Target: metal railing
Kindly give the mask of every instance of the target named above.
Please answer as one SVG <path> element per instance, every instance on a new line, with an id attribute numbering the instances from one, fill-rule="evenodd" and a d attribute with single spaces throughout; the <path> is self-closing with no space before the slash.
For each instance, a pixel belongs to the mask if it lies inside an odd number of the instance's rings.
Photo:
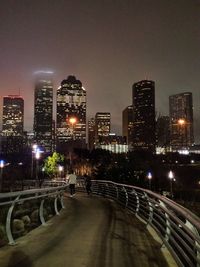
<path id="1" fill-rule="evenodd" d="M 169 250 L 179 266 L 195 267 L 200 266 L 200 218 L 195 215 L 191 212 L 173 201 L 152 191 L 128 185 L 116 183 L 109 181 L 92 180 L 92 192 L 97 195 L 115 200 L 122 206 L 126 208 L 132 212 L 140 219 L 155 230 L 160 237 L 163 243 Z"/>
<path id="2" fill-rule="evenodd" d="M 42 225 L 45 225 L 46 223 L 44 216 L 44 203 L 46 199 L 53 198 L 54 200 L 54 206 L 55 214 L 59 216 L 58 203 L 58 199 L 60 199 L 60 203 L 62 208 L 64 208 L 63 197 L 64 192 L 68 186 L 66 183 L 62 182 L 57 183 L 48 181 L 44 184 L 45 188 L 37 189 L 33 189 L 22 191 L 13 192 L 7 193 L 0 193 L 0 208 L 6 208 L 7 206 L 6 223 L 5 227 L 6 229 L 6 233 L 8 240 L 9 244 L 11 245 L 15 244 L 15 241 L 13 237 L 12 228 L 12 217 L 13 211 L 15 207 L 17 204 L 21 204 L 28 201 L 35 200 L 40 200 L 39 210 L 39 219 Z"/>

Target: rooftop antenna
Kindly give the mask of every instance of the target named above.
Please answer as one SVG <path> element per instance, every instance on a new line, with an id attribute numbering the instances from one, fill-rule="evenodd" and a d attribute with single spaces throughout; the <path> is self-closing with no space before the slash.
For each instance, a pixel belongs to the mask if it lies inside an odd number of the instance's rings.
<path id="1" fill-rule="evenodd" d="M 21 92 L 20 87 L 18 90 L 19 90 L 19 97 L 21 94 L 20 95 Z"/>

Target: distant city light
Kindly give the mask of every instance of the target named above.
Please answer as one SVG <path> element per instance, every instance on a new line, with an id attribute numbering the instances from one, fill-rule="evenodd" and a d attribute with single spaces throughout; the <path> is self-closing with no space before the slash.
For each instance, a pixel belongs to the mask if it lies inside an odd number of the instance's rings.
<path id="1" fill-rule="evenodd" d="M 76 117 L 72 117 L 70 118 L 69 119 L 69 123 L 73 125 L 77 122 L 77 118 Z"/>
<path id="2" fill-rule="evenodd" d="M 54 72 L 53 71 L 49 71 L 39 70 L 40 71 L 36 71 L 33 73 L 37 75 L 38 74 L 54 74 Z"/>

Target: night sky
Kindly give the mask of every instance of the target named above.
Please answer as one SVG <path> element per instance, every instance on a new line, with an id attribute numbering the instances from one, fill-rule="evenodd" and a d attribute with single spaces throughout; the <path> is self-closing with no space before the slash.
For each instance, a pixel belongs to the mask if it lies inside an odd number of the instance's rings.
<path id="1" fill-rule="evenodd" d="M 156 83 L 156 112 L 168 116 L 168 99 L 169 95 L 188 91 L 193 93 L 195 122 L 195 129 L 196 141 L 200 141 L 200 128 L 197 124 L 200 112 L 200 28 L 200 0 L 91 0 L 0 0 L 0 83 L 1 105 L 2 110 L 2 96 L 9 94 L 19 94 L 19 89 L 25 101 L 25 130 L 32 130 L 33 112 L 34 72 L 40 70 L 54 70 L 54 84 L 55 92 L 61 81 L 72 74 L 81 80 L 87 91 L 87 117 L 94 116 L 96 112 L 103 111 L 111 112 L 112 130 L 121 134 L 122 110 L 131 103 L 132 89 L 132 84 L 143 79 L 153 79 Z"/>

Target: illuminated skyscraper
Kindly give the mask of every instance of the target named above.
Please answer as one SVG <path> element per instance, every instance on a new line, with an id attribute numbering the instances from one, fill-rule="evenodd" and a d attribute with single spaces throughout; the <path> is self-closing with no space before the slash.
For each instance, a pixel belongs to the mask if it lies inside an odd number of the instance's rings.
<path id="1" fill-rule="evenodd" d="M 64 144 L 71 143 L 75 146 L 79 146 L 83 147 L 86 143 L 86 90 L 82 87 L 82 83 L 78 80 L 77 80 L 75 76 L 68 76 L 68 78 L 62 81 L 60 86 L 57 91 L 57 119 L 56 123 L 57 133 L 57 150 L 61 150 L 65 148 Z"/>
<path id="2" fill-rule="evenodd" d="M 34 101 L 34 130 L 35 140 L 39 146 L 41 146 L 45 151 L 46 152 L 51 152 L 52 150 L 52 143 L 53 138 L 52 134 L 53 114 L 53 87 L 52 82 L 49 78 L 45 77 L 47 78 L 41 78 L 37 80 L 35 88 Z"/>
<path id="3" fill-rule="evenodd" d="M 193 144 L 194 143 L 193 124 L 193 108 L 192 93 L 188 92 L 177 94 L 169 97 L 169 104 L 170 126 L 170 138 L 172 149 L 176 150 L 179 149 L 183 148 L 187 148 Z"/>
<path id="4" fill-rule="evenodd" d="M 97 112 L 95 116 L 95 143 L 97 144 L 100 136 L 108 136 L 110 133 L 111 118 L 111 114 L 108 112 Z"/>
<path id="5" fill-rule="evenodd" d="M 89 150 L 90 150 L 94 149 L 95 141 L 95 120 L 94 118 L 90 118 L 92 119 L 88 120 L 88 146 Z"/>
<path id="6" fill-rule="evenodd" d="M 11 95 L 3 97 L 3 119 L 2 132 L 4 136 L 22 136 L 23 134 L 24 120 L 24 101 L 22 97 L 17 95 Z"/>
<path id="7" fill-rule="evenodd" d="M 3 97 L 3 113 L 2 134 L 2 141 L 1 150 L 2 152 L 7 154 L 14 153 L 19 153 L 23 151 L 24 145 L 24 137 L 23 133 L 24 123 L 24 101 L 22 97 L 18 95 L 11 95 Z"/>
<path id="8" fill-rule="evenodd" d="M 128 143 L 129 147 L 132 147 L 133 143 L 133 106 L 128 106 L 123 110 L 122 117 L 122 135 L 126 137 L 127 145 Z"/>
<path id="9" fill-rule="evenodd" d="M 133 143 L 134 149 L 147 149 L 155 152 L 155 142 L 156 144 L 155 132 L 155 85 L 154 81 L 144 80 L 133 84 L 132 93 L 133 91 Z"/>

